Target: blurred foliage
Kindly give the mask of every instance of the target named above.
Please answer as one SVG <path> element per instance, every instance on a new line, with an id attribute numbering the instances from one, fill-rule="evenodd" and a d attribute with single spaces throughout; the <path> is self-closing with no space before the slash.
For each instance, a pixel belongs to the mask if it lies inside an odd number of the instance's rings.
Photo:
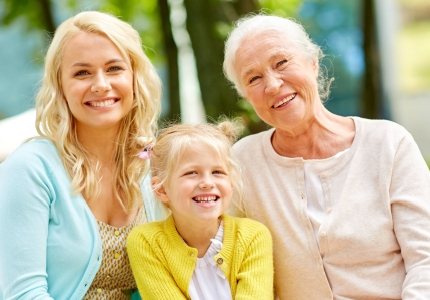
<path id="1" fill-rule="evenodd" d="M 331 112 L 341 115 L 355 115 L 359 114 L 358 104 L 361 94 L 361 89 L 362 77 L 364 69 L 364 55 L 362 47 L 363 41 L 362 30 L 360 26 L 361 9 L 362 1 L 348 1 L 328 0 L 322 1 L 314 0 L 305 2 L 299 11 L 298 18 L 314 42 L 321 47 L 326 56 L 322 61 L 322 67 L 326 72 L 327 76 L 335 79 L 331 86 L 330 96 L 325 105 Z"/>
<path id="2" fill-rule="evenodd" d="M 45 30 L 52 33 L 55 29 L 55 25 L 54 25 L 51 7 L 52 4 L 50 0 L 40 0 L 36 1 L 28 0 L 2 0 L 0 4 L 2 11 L 0 15 L 0 23 L 3 25 L 8 25 L 17 20 L 17 21 L 24 22 L 28 31 L 39 30 Z"/>
<path id="3" fill-rule="evenodd" d="M 129 23 L 141 34 L 142 42 L 146 49 L 146 53 L 151 60 L 156 63 L 165 63 L 165 59 L 164 56 L 160 55 L 162 47 L 162 36 L 160 30 L 160 22 L 158 14 L 157 0 L 126 0 L 106 0 L 95 2 L 90 9 L 106 12 L 116 16 Z M 89 2 L 84 0 L 68 0 L 67 3 L 68 8 L 74 13 L 81 12 L 82 8 Z"/>
<path id="4" fill-rule="evenodd" d="M 400 4 L 404 7 L 409 7 L 414 8 L 427 6 L 428 7 L 430 3 L 429 2 L 428 0 L 398 0 Z"/>
<path id="5" fill-rule="evenodd" d="M 398 50 L 397 57 L 399 57 L 398 67 L 401 72 L 398 72 L 400 88 L 402 92 L 411 93 L 418 93 L 428 91 L 430 86 L 430 21 L 425 22 L 412 22 L 405 25 L 401 30 L 398 37 Z"/>
<path id="6" fill-rule="evenodd" d="M 301 4 L 305 1 L 301 0 L 291 0 L 287 1 L 283 0 L 258 0 L 259 4 L 261 8 L 266 11 L 282 17 L 292 17 L 296 16 Z"/>

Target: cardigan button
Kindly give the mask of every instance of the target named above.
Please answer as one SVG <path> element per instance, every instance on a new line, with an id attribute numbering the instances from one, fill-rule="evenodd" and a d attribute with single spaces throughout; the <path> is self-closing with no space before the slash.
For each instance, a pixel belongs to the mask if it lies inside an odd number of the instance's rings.
<path id="1" fill-rule="evenodd" d="M 223 263 L 223 259 L 222 258 L 218 258 L 217 261 L 217 263 L 221 265 Z"/>

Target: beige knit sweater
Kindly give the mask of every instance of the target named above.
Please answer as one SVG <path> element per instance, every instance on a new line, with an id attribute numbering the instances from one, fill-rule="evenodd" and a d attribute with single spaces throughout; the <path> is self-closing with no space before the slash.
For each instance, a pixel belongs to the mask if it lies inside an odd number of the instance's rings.
<path id="1" fill-rule="evenodd" d="M 403 127 L 388 121 L 353 118 L 356 126 L 356 135 L 351 148 L 336 167 L 320 175 L 326 201 L 327 215 L 319 230 L 319 247 L 316 241 L 312 227 L 307 215 L 307 205 L 302 158 L 284 158 L 275 152 L 270 141 L 274 129 L 242 139 L 233 146 L 248 180 L 248 189 L 243 208 L 245 213 L 230 211 L 235 214 L 252 218 L 265 224 L 272 233 L 274 245 L 275 277 L 275 288 L 280 299 L 306 300 L 339 299 L 430 299 L 430 180 L 429 171 L 413 138 Z"/>

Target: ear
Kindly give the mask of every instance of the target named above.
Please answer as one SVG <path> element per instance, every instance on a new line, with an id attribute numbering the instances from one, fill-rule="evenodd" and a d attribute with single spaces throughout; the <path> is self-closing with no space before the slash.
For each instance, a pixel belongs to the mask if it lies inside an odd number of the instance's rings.
<path id="1" fill-rule="evenodd" d="M 155 195 L 161 202 L 166 204 L 169 202 L 169 198 L 166 192 L 164 185 L 160 185 L 160 184 L 162 181 L 160 177 L 156 176 L 153 176 L 151 180 L 151 185 Z"/>
<path id="2" fill-rule="evenodd" d="M 319 68 L 319 63 L 318 61 L 314 61 L 313 63 L 312 61 L 312 66 L 314 71 L 315 77 L 318 78 Z"/>

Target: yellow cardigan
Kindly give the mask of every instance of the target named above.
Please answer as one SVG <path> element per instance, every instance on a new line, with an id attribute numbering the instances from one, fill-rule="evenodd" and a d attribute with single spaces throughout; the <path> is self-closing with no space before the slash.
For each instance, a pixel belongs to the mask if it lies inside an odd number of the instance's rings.
<path id="1" fill-rule="evenodd" d="M 157 299 L 190 299 L 188 290 L 197 259 L 197 249 L 189 247 L 181 238 L 176 230 L 173 217 L 169 216 L 165 221 L 148 223 L 139 226 L 132 230 L 127 239 L 127 249 L 131 265 L 141 297 L 146 300 Z M 223 272 L 230 285 L 233 299 L 273 299 L 273 269 L 272 238 L 267 228 L 260 223 L 249 219 L 232 217 L 224 214 L 224 234 L 222 250 L 213 258 Z"/>

